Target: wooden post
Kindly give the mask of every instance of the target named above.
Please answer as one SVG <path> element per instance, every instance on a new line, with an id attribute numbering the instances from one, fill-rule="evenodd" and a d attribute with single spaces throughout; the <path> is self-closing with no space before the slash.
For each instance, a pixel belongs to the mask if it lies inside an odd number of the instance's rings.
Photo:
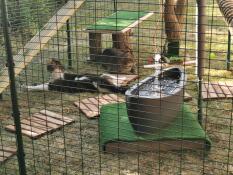
<path id="1" fill-rule="evenodd" d="M 206 34 L 205 36 L 206 28 L 206 4 L 207 4 L 206 0 L 197 0 L 198 12 L 198 52 L 198 120 L 201 125 L 202 125 L 203 115 L 203 107 L 202 90 L 202 86 L 204 71 L 204 66 L 205 52 Z"/>
<path id="2" fill-rule="evenodd" d="M 102 36 L 101 38 L 101 33 L 89 33 L 89 44 L 90 60 L 96 60 L 96 56 L 101 55 L 102 53 L 102 47 L 101 40 Z"/>
<path id="3" fill-rule="evenodd" d="M 72 54 L 71 51 L 72 53 L 71 42 L 71 36 L 70 27 L 70 23 L 68 19 L 66 22 L 66 26 L 67 40 L 67 47 L 68 45 L 67 49 L 68 61 L 68 68 L 71 69 L 72 69 L 72 62 L 73 62 L 72 58 Z"/>
<path id="4" fill-rule="evenodd" d="M 229 29 L 228 34 L 228 44 L 227 57 L 227 70 L 229 71 L 230 70 L 231 62 L 231 33 Z"/>

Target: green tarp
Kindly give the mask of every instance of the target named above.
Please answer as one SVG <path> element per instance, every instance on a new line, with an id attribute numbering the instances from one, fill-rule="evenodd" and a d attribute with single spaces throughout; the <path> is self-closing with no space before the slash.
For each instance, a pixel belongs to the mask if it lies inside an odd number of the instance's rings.
<path id="1" fill-rule="evenodd" d="M 168 127 L 160 132 L 156 134 L 151 135 L 141 136 L 136 135 L 128 119 L 126 107 L 125 103 L 121 103 L 119 104 L 114 104 L 106 105 L 101 108 L 100 121 L 100 141 L 102 146 L 109 142 L 120 141 L 132 142 L 137 141 L 146 141 L 151 140 L 155 141 L 162 140 L 177 140 L 175 139 L 184 140 L 202 140 L 206 141 L 207 148 L 210 148 L 211 142 L 210 140 L 198 122 L 195 114 L 191 113 L 187 105 L 183 105 L 182 109 L 179 113 L 175 121 Z"/>

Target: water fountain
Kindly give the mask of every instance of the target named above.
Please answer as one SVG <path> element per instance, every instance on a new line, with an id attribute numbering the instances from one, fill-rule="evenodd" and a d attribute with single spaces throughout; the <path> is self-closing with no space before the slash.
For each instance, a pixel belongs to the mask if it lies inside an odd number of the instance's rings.
<path id="1" fill-rule="evenodd" d="M 130 88 L 126 93 L 126 100 L 128 116 L 131 123 L 134 129 L 138 133 L 155 133 L 169 125 L 176 117 L 181 108 L 183 101 L 184 86 L 186 81 L 185 73 L 181 67 L 172 67 L 164 69 L 158 64 L 158 59 L 161 57 L 157 56 L 155 58 L 155 74 L 144 79 Z"/>

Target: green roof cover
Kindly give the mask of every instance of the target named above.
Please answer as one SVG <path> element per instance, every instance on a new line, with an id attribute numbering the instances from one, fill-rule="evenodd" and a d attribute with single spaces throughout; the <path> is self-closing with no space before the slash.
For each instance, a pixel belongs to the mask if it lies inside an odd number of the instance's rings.
<path id="1" fill-rule="evenodd" d="M 96 22 L 97 23 L 88 27 L 87 26 L 87 30 L 107 30 L 116 31 L 120 31 L 127 27 L 136 21 L 140 18 L 146 15 L 148 13 L 144 12 L 143 12 L 125 11 L 117 11 L 111 15 L 100 20 Z"/>

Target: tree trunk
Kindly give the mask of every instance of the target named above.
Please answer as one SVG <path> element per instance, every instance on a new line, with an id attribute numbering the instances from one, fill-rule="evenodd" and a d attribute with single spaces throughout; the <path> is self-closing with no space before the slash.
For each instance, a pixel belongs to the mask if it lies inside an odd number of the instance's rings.
<path id="1" fill-rule="evenodd" d="M 179 48 L 180 42 L 179 44 L 182 35 L 184 22 L 185 18 L 186 4 L 186 0 L 167 0 L 165 1 L 164 10 L 165 30 L 167 38 L 167 51 L 166 56 L 179 56 Z"/>

